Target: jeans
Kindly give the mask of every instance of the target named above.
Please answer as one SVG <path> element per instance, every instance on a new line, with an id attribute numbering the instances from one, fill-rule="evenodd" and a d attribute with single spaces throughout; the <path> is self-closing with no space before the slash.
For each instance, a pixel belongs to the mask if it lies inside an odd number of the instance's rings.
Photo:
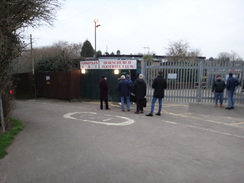
<path id="1" fill-rule="evenodd" d="M 233 100 L 234 91 L 228 90 L 227 89 L 228 101 L 228 108 L 230 108 L 234 107 L 234 98 Z"/>
<path id="2" fill-rule="evenodd" d="M 162 105 L 162 98 L 157 98 L 153 97 L 151 104 L 151 109 L 150 114 L 153 114 L 154 110 L 154 106 L 156 101 L 158 100 L 159 104 L 158 113 L 161 113 Z"/>
<path id="3" fill-rule="evenodd" d="M 128 110 L 130 110 L 130 96 L 125 96 L 127 97 L 121 97 L 121 109 L 124 110 L 125 110 L 124 105 L 126 99 L 127 109 Z"/>
<path id="4" fill-rule="evenodd" d="M 219 99 L 221 106 L 223 103 L 223 92 L 215 92 L 215 102 L 216 106 L 218 103 L 218 99 Z"/>

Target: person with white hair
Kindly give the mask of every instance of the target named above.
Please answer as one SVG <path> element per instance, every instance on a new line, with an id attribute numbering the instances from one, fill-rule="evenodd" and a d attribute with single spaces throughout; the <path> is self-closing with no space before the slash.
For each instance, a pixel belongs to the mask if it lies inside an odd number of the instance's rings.
<path id="1" fill-rule="evenodd" d="M 142 113 L 143 113 L 143 101 L 145 100 L 146 96 L 146 83 L 143 79 L 143 75 L 141 74 L 139 74 L 139 76 L 134 83 L 134 93 L 136 101 L 137 108 L 135 109 L 137 109 L 135 113 L 137 114 Z"/>
<path id="2" fill-rule="evenodd" d="M 120 94 L 121 104 L 121 108 L 124 113 L 125 109 L 124 104 L 126 100 L 127 107 L 127 111 L 130 111 L 130 90 L 131 90 L 129 82 L 126 80 L 124 74 L 123 76 L 122 74 L 121 79 L 118 85 L 118 88 L 117 88 Z"/>

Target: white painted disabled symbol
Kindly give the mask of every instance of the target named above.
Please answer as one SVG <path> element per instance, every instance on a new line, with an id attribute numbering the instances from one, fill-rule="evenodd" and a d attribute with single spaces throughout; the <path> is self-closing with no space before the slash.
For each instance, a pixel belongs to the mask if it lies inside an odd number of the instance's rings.
<path id="1" fill-rule="evenodd" d="M 72 112 L 64 115 L 63 117 L 67 119 L 79 120 L 80 121 L 92 123 L 105 125 L 110 126 L 125 126 L 130 125 L 134 123 L 134 120 L 123 116 L 114 116 L 106 114 L 98 114 L 94 112 Z"/>

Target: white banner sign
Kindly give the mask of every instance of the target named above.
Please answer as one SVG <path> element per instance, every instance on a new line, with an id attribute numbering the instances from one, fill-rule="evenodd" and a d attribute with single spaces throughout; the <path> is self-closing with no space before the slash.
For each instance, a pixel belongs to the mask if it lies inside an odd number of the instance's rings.
<path id="1" fill-rule="evenodd" d="M 80 69 L 99 69 L 99 63 L 96 59 L 96 61 L 80 61 Z"/>
<path id="2" fill-rule="evenodd" d="M 100 69 L 136 69 L 137 67 L 136 62 L 137 64 L 136 60 L 99 60 L 100 65 Z"/>
<path id="3" fill-rule="evenodd" d="M 137 67 L 137 61 L 135 60 L 110 60 L 102 59 L 104 60 L 94 61 L 80 61 L 80 68 L 83 69 L 136 69 Z"/>

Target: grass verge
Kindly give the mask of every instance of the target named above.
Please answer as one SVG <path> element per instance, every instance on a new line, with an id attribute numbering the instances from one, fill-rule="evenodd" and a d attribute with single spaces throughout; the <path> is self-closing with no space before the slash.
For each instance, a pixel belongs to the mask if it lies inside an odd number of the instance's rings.
<path id="1" fill-rule="evenodd" d="M 19 133 L 19 131 L 23 130 L 24 127 L 22 123 L 18 120 L 11 118 L 9 119 L 12 125 L 12 129 L 8 132 L 0 134 L 0 159 L 4 157 L 7 154 L 6 149 L 12 142 L 12 140 L 15 138 L 13 137 Z"/>

